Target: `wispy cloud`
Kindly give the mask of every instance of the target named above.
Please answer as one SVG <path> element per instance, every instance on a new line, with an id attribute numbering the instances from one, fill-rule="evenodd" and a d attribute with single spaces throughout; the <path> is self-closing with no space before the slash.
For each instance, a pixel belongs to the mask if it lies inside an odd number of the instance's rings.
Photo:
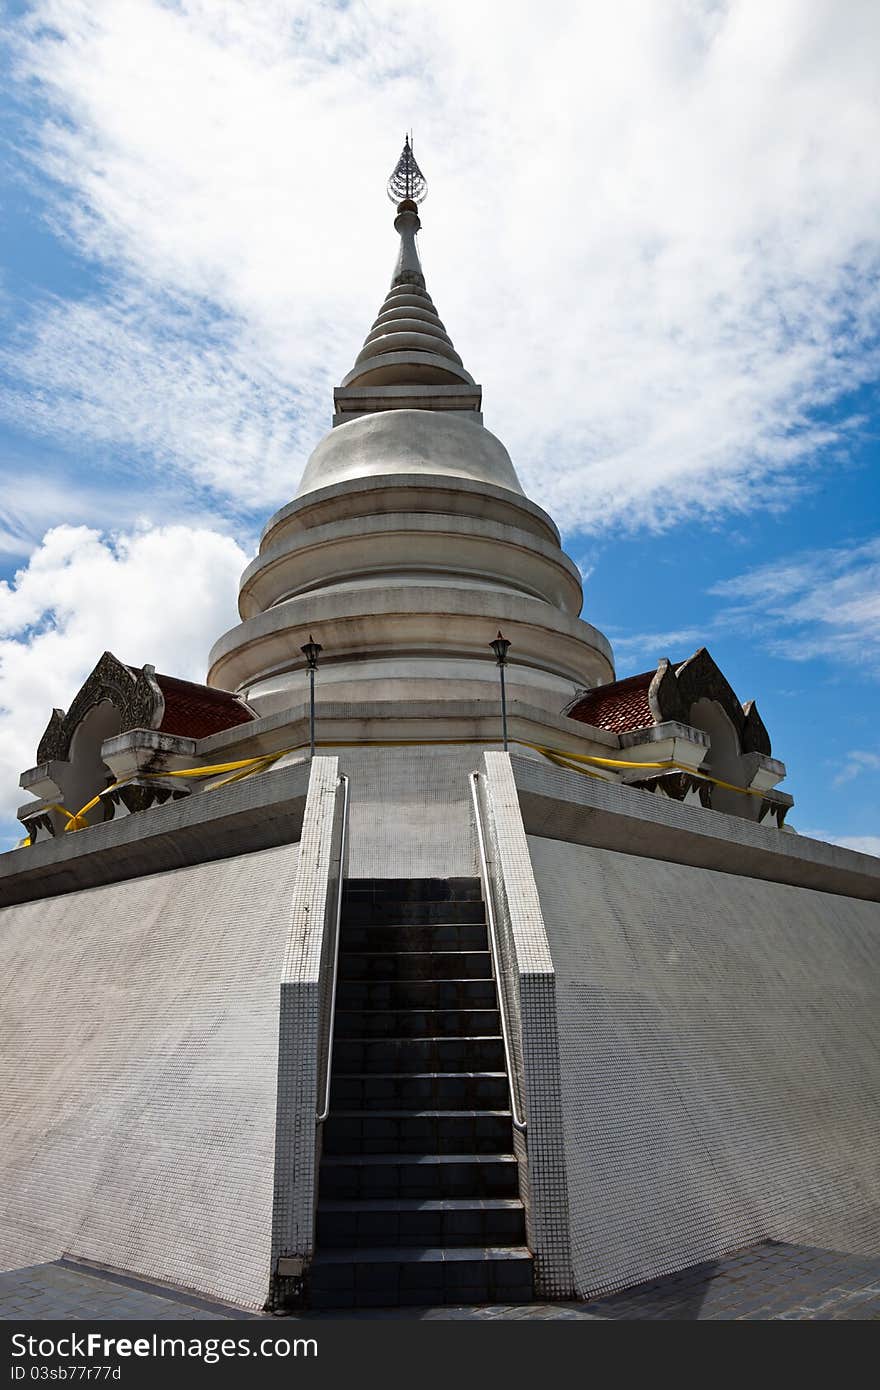
<path id="1" fill-rule="evenodd" d="M 742 575 L 715 585 L 709 592 L 728 601 L 730 606 L 715 620 L 725 626 L 754 632 L 768 651 L 798 663 L 820 658 L 859 667 L 865 674 L 880 675 L 880 539 L 851 546 L 813 551 L 751 570 Z"/>
<path id="2" fill-rule="evenodd" d="M 684 628 L 634 633 L 609 631 L 608 635 L 613 644 L 619 677 L 657 665 L 660 657 L 666 656 L 674 662 L 685 658 L 706 641 L 707 629 L 689 627 Z"/>
<path id="3" fill-rule="evenodd" d="M 864 773 L 880 774 L 880 753 L 867 750 L 852 750 L 844 756 L 842 768 L 834 780 L 834 786 L 840 786 L 852 781 Z"/>
<path id="4" fill-rule="evenodd" d="M 39 545 L 48 529 L 60 524 L 87 525 L 96 517 L 109 516 L 121 532 L 139 530 L 156 525 L 183 524 L 197 530 L 210 530 L 223 534 L 235 534 L 247 549 L 255 549 L 261 521 L 249 526 L 248 519 L 227 510 L 222 512 L 194 489 L 176 488 L 171 480 L 153 480 L 148 491 L 120 487 L 119 480 L 110 469 L 89 468 L 76 477 L 66 474 L 57 457 L 25 458 L 0 452 L 0 559 L 9 565 L 28 557 Z"/>
<path id="5" fill-rule="evenodd" d="M 817 839 L 865 854 L 880 857 L 880 835 L 835 836 L 823 830 L 809 829 L 802 832 L 807 837 Z"/>
<path id="6" fill-rule="evenodd" d="M 128 466 L 167 476 L 168 469 L 245 507 L 266 507 L 292 495 L 307 444 L 321 431 L 321 421 L 312 415 L 317 393 L 295 391 L 267 367 L 241 324 L 211 313 L 205 305 L 160 302 L 140 294 L 127 300 L 93 304 L 57 302 L 40 313 L 26 343 L 0 351 L 0 367 L 6 368 L 7 384 L 0 383 L 0 410 L 17 425 L 68 441 L 71 437 L 105 446 L 108 460 L 116 449 L 134 457 Z"/>
<path id="7" fill-rule="evenodd" d="M 880 676 L 880 539 L 862 543 L 797 554 L 757 567 L 709 587 L 708 594 L 724 602 L 699 626 L 636 632 L 608 630 L 622 673 L 649 665 L 665 654 L 675 660 L 688 655 L 697 647 L 734 634 L 745 635 L 775 656 L 800 663 L 820 660 L 857 667 L 863 675 Z M 870 751 L 853 751 L 837 781 L 849 780 L 868 768 L 880 768 L 880 756 Z"/>
<path id="8" fill-rule="evenodd" d="M 845 446 L 850 424 L 828 425 L 816 413 L 877 374 L 880 102 L 876 80 L 880 8 L 857 0 L 592 5 L 542 5 L 512 0 L 499 24 L 497 6 L 355 0 L 343 6 L 293 0 L 38 0 L 28 16 L 19 69 L 45 102 L 34 158 L 58 190 L 50 213 L 60 233 L 107 272 L 105 296 L 37 308 L 5 406 L 18 423 L 133 453 L 146 466 L 192 476 L 239 505 L 290 495 L 309 445 L 329 421 L 329 385 L 347 369 L 377 307 L 394 252 L 381 187 L 396 153 L 396 134 L 413 122 L 432 191 L 422 240 L 430 287 L 467 364 L 485 386 L 487 418 L 511 446 L 525 483 L 568 530 L 669 525 L 681 518 L 784 504 L 825 451 Z"/>

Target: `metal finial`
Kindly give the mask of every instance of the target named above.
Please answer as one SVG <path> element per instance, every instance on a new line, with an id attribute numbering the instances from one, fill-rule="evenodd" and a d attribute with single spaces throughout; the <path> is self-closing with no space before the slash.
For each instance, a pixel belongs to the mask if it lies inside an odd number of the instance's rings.
<path id="1" fill-rule="evenodd" d="M 407 135 L 401 155 L 387 184 L 388 197 L 395 205 L 407 199 L 419 205 L 427 195 L 427 182 L 414 157 L 410 137 Z"/>

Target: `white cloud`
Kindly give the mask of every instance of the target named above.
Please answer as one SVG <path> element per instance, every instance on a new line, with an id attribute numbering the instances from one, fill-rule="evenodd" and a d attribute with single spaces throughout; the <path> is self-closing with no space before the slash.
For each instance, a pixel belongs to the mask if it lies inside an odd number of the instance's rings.
<path id="1" fill-rule="evenodd" d="M 247 522 L 234 515 L 206 505 L 204 499 L 190 489 L 174 487 L 164 480 L 156 480 L 147 491 L 133 488 L 122 489 L 112 470 L 92 470 L 78 479 L 66 476 L 55 458 L 23 459 L 0 455 L 0 557 L 8 564 L 25 559 L 40 543 L 47 529 L 58 524 L 91 524 L 96 517 L 112 516 L 116 527 L 121 530 L 142 529 L 157 524 L 168 525 L 180 523 L 190 527 L 228 533 L 234 531 L 246 548 L 255 549 L 256 535 L 249 535 Z"/>
<path id="2" fill-rule="evenodd" d="M 56 304 L 40 312 L 8 408 L 19 413 L 42 381 L 36 426 L 137 449 L 248 504 L 290 494 L 307 448 L 330 413 L 329 385 L 349 367 L 382 295 L 394 252 L 382 187 L 409 124 L 432 188 L 422 240 L 429 285 L 466 363 L 486 388 L 487 421 L 511 446 L 525 483 L 566 529 L 647 524 L 784 502 L 820 449 L 845 448 L 848 427 L 815 423 L 813 413 L 877 373 L 880 96 L 876 81 L 880 10 L 871 0 L 746 0 L 610 5 L 523 0 L 499 6 L 374 0 L 341 6 L 293 0 L 39 0 L 21 63 L 50 102 L 39 158 L 65 190 L 52 215 L 81 248 L 108 267 L 108 303 Z"/>
<path id="3" fill-rule="evenodd" d="M 880 675 L 880 539 L 849 547 L 812 551 L 761 567 L 714 586 L 709 592 L 729 600 L 733 606 L 720 618 L 727 626 L 742 627 L 758 635 L 767 649 L 779 656 L 801 662 L 819 658 L 858 666 L 865 674 Z"/>
<path id="4" fill-rule="evenodd" d="M 843 757 L 843 767 L 834 780 L 834 786 L 844 785 L 866 772 L 876 775 L 880 773 L 880 753 L 867 750 L 852 750 Z"/>
<path id="5" fill-rule="evenodd" d="M 28 798 L 17 789 L 20 772 L 34 764 L 36 746 L 54 706 L 65 709 L 105 648 L 132 665 L 153 664 L 161 671 L 194 680 L 204 680 L 209 647 L 219 634 L 235 622 L 237 583 L 247 557 L 233 540 L 210 530 L 177 525 L 149 528 L 108 538 L 85 526 L 60 526 L 51 530 L 11 583 L 0 583 L 0 814 L 10 815 Z"/>
<path id="6" fill-rule="evenodd" d="M 612 630 L 608 635 L 613 644 L 618 666 L 645 668 L 644 662 L 656 665 L 661 656 L 665 656 L 674 662 L 686 659 L 701 645 L 705 644 L 705 628 L 681 628 L 653 632 L 629 633 L 617 633 Z"/>
<path id="7" fill-rule="evenodd" d="M 880 857 L 880 835 L 842 836 L 834 836 L 823 830 L 811 830 L 801 832 L 806 836 L 833 844 L 865 854 Z"/>

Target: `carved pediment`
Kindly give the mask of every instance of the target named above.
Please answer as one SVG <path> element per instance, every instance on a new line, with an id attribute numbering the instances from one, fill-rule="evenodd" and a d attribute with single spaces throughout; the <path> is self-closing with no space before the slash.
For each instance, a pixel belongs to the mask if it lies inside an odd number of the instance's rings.
<path id="1" fill-rule="evenodd" d="M 771 755 L 771 744 L 768 732 L 761 719 L 754 701 L 741 705 L 733 689 L 707 650 L 704 646 L 675 669 L 666 658 L 661 660 L 649 689 L 649 704 L 656 723 L 675 721 L 689 724 L 692 707 L 700 700 L 714 701 L 720 706 L 732 723 L 739 739 L 741 751 Z"/>
<path id="2" fill-rule="evenodd" d="M 702 727 L 694 708 L 701 701 L 717 704 L 732 725 L 741 753 L 758 753 L 768 757 L 771 753 L 770 737 L 752 700 L 742 707 L 733 689 L 704 646 L 687 660 L 676 667 L 666 657 L 660 660 L 655 670 L 578 692 L 562 712 L 577 720 L 620 733 L 628 733 L 655 725 L 674 723 Z"/>
<path id="3" fill-rule="evenodd" d="M 57 709 L 53 711 L 37 750 L 37 763 L 68 760 L 72 738 L 80 722 L 91 709 L 104 702 L 110 703 L 120 714 L 120 731 L 125 732 L 136 728 L 153 729 L 160 727 L 164 711 L 164 698 L 155 679 L 154 667 L 147 665 L 134 672 L 109 652 L 104 653 L 72 702 L 67 712 Z"/>
<path id="4" fill-rule="evenodd" d="M 745 720 L 744 713 L 735 693 L 706 648 L 702 647 L 696 653 L 677 668 L 676 677 L 680 700 L 688 711 L 700 698 L 717 702 L 728 716 L 741 736 Z"/>

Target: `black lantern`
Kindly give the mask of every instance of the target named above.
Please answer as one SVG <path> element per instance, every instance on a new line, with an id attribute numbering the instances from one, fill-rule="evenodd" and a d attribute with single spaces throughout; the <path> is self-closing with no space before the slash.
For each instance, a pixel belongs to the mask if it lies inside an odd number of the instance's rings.
<path id="1" fill-rule="evenodd" d="M 505 752 L 508 752 L 508 736 L 505 679 L 505 669 L 508 652 L 511 646 L 511 642 L 505 638 L 499 628 L 496 638 L 490 644 L 496 658 L 499 670 L 501 690 L 503 746 Z"/>
<path id="2" fill-rule="evenodd" d="M 315 673 L 317 669 L 318 657 L 323 649 L 321 645 L 315 641 L 310 632 L 308 642 L 300 648 L 305 657 L 309 676 L 310 696 L 310 757 L 314 759 L 315 751 Z"/>

